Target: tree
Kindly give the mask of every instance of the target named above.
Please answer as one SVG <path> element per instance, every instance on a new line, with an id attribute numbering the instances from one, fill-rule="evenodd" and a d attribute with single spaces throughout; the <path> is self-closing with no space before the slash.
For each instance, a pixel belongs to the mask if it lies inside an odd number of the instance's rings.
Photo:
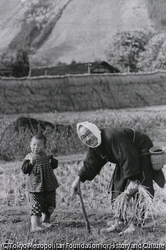
<path id="1" fill-rule="evenodd" d="M 160 33 L 154 34 L 152 38 L 151 38 L 146 46 L 146 50 L 144 52 L 140 53 L 140 56 L 138 62 L 138 66 L 141 70 L 142 71 L 153 71 L 159 69 L 166 69 L 166 55 L 165 51 L 166 45 L 165 40 L 166 42 L 166 33 L 162 32 L 164 33 Z"/>
<path id="2" fill-rule="evenodd" d="M 29 59 L 27 51 L 25 51 L 21 49 L 18 49 L 15 54 L 4 53 L 1 57 L 2 57 L 2 61 L 6 66 L 11 68 L 13 73 L 12 72 L 12 76 L 17 77 L 21 77 L 28 76 L 29 72 Z"/>
<path id="3" fill-rule="evenodd" d="M 114 36 L 113 43 L 110 44 L 107 51 L 106 52 L 108 57 L 108 61 L 109 61 L 114 65 L 120 68 L 122 72 L 128 71 L 129 67 L 130 71 L 134 70 L 138 70 L 137 66 L 139 55 L 142 51 L 145 51 L 145 47 L 149 40 L 149 37 L 151 37 L 151 33 L 146 31 L 147 30 L 141 30 L 139 31 L 131 31 L 119 32 Z"/>

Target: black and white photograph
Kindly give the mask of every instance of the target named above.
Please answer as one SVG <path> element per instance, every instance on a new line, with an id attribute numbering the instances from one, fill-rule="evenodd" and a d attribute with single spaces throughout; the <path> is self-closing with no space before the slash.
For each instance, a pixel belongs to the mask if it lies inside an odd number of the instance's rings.
<path id="1" fill-rule="evenodd" d="M 166 0 L 0 0 L 0 197 L 0 250 L 47 250 L 102 249 L 109 250 L 166 250 L 166 244 Z"/>

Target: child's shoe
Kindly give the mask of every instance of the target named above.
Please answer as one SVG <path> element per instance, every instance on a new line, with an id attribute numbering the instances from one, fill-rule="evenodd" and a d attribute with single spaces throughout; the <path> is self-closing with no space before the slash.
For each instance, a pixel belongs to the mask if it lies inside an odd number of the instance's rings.
<path id="1" fill-rule="evenodd" d="M 51 223 L 46 222 L 42 222 L 42 225 L 45 227 L 49 228 L 53 226 Z"/>

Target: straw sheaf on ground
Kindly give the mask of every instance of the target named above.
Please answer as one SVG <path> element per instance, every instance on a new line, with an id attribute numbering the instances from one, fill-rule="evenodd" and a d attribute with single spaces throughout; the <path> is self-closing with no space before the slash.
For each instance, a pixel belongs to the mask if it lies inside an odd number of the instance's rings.
<path id="1" fill-rule="evenodd" d="M 166 104 L 165 94 L 166 88 L 166 72 L 154 72 L 156 73 L 142 74 L 116 74 L 94 75 L 77 75 L 57 77 L 49 77 L 27 78 L 18 79 L 12 78 L 0 78 L 0 113 L 3 114 L 28 113 L 33 112 L 37 113 L 48 112 L 55 110 L 62 111 L 79 111 L 101 109 L 110 109 L 115 108 L 115 109 L 131 107 L 140 107 Z"/>

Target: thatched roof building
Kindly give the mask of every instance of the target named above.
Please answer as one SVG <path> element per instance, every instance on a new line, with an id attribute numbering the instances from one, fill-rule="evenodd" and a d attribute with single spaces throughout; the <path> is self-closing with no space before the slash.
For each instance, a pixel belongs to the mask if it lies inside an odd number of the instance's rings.
<path id="1" fill-rule="evenodd" d="M 84 63 L 73 63 L 69 65 L 61 65 L 52 67 L 48 67 L 32 68 L 31 71 L 31 76 L 35 76 L 54 75 L 67 75 L 78 74 L 97 73 L 116 73 L 121 72 L 116 68 L 115 68 L 104 61 L 100 62 Z"/>

